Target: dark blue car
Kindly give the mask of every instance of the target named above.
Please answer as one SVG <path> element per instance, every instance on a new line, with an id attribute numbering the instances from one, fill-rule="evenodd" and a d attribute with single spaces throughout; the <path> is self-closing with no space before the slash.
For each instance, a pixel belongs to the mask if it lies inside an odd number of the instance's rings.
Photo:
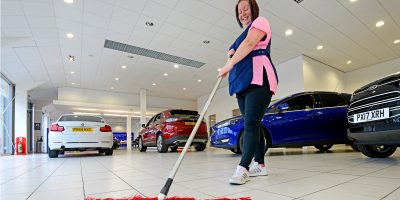
<path id="1" fill-rule="evenodd" d="M 353 149 L 357 150 L 356 146 L 353 146 L 351 142 L 347 137 L 347 130 L 348 126 L 347 119 L 347 111 L 351 95 L 342 93 L 330 92 L 301 92 L 279 100 L 268 107 L 263 117 L 262 122 L 263 131 L 267 145 L 265 151 L 272 147 L 290 147 L 313 146 L 322 151 L 327 151 L 335 144 L 348 144 L 352 145 Z M 243 142 L 242 137 L 244 133 L 244 122 L 242 117 L 238 116 L 219 122 L 212 127 L 211 140 L 211 144 L 213 147 L 229 149 L 235 153 L 241 153 L 242 146 Z"/>

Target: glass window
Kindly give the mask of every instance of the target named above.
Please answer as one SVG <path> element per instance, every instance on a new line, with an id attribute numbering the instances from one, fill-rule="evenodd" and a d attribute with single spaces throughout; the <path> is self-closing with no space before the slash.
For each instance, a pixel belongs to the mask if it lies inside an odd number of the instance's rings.
<path id="1" fill-rule="evenodd" d="M 315 106 L 313 106 L 314 102 L 313 99 L 311 95 L 302 95 L 293 98 L 285 102 L 282 102 L 288 104 L 289 108 L 289 111 L 302 110 L 307 109 L 311 109 Z"/>
<path id="2" fill-rule="evenodd" d="M 13 152 L 13 125 L 14 93 L 14 87 L 2 74 L 1 76 L 1 81 L 0 86 L 1 84 L 0 95 L 0 105 L 1 109 L 0 116 L 1 123 L 0 124 L 0 155 L 5 155 L 12 154 Z"/>
<path id="3" fill-rule="evenodd" d="M 341 95 L 337 94 L 320 94 L 318 95 L 319 99 L 317 106 L 318 108 L 329 107 L 345 106 L 348 105 L 346 101 Z"/>
<path id="4" fill-rule="evenodd" d="M 190 118 L 194 116 L 197 116 L 198 118 L 199 115 L 197 111 L 185 110 L 172 110 L 170 111 L 171 117 L 172 118 Z"/>
<path id="5" fill-rule="evenodd" d="M 154 124 L 159 124 L 161 120 L 161 114 L 160 114 L 156 115 L 156 116 L 154 120 Z"/>
<path id="6" fill-rule="evenodd" d="M 232 116 L 240 116 L 241 114 L 240 109 L 236 109 L 232 110 Z"/>
<path id="7" fill-rule="evenodd" d="M 146 127 L 150 126 L 152 123 L 156 116 L 153 116 L 148 122 L 146 125 Z"/>
<path id="8" fill-rule="evenodd" d="M 99 122 L 104 123 L 104 121 L 101 117 L 85 115 L 63 115 L 59 120 L 60 122 L 71 121 L 77 121 L 94 122 Z"/>

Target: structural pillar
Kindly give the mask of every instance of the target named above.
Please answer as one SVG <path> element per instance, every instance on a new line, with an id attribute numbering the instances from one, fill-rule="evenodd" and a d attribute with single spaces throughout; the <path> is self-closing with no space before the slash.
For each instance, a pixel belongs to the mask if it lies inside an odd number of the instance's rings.
<path id="1" fill-rule="evenodd" d="M 127 117 L 127 123 L 126 128 L 127 126 L 126 130 L 127 134 L 127 150 L 131 150 L 132 144 L 131 134 L 132 130 L 131 123 L 132 125 L 131 121 L 132 117 L 133 116 L 129 115 Z"/>
<path id="2" fill-rule="evenodd" d="M 140 91 L 140 124 L 144 124 L 148 123 L 146 121 L 146 116 L 147 100 L 147 96 L 146 91 L 147 93 L 146 89 L 141 88 Z"/>

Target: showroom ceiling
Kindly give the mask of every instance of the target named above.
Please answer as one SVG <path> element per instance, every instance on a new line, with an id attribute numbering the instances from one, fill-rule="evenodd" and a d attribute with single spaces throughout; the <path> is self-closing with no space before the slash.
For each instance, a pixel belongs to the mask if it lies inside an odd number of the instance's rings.
<path id="1" fill-rule="evenodd" d="M 218 69 L 224 64 L 227 48 L 241 31 L 236 22 L 234 11 L 236 0 L 75 0 L 71 5 L 62 0 L 1 0 L 1 37 L 2 43 L 1 62 L 2 70 L 13 82 L 44 82 L 30 94 L 32 99 L 55 97 L 57 87 L 75 87 L 127 93 L 138 93 L 140 88 L 147 88 L 147 95 L 195 100 L 196 98 L 209 92 L 215 83 Z M 258 0 L 261 10 L 261 15 L 269 20 L 273 31 L 272 42 L 272 57 L 275 65 L 302 54 L 313 58 L 344 72 L 350 71 L 400 57 L 400 44 L 393 41 L 400 39 L 400 0 L 305 0 L 299 4 L 291 0 Z M 195 68 L 155 59 L 104 48 L 106 39 L 205 63 L 201 68 Z M 378 21 L 383 21 L 384 25 L 380 27 L 376 26 Z"/>

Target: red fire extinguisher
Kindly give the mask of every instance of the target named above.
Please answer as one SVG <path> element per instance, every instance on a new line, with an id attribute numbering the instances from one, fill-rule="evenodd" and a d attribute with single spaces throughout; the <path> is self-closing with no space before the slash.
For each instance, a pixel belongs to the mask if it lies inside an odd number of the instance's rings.
<path id="1" fill-rule="evenodd" d="M 26 155 L 26 138 L 24 137 L 17 137 L 16 140 L 16 151 L 17 155 Z"/>

